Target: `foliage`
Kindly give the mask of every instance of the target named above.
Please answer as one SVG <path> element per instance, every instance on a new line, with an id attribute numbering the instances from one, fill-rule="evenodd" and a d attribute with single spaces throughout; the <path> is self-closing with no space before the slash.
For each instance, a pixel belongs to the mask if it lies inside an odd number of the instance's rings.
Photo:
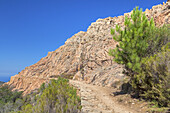
<path id="1" fill-rule="evenodd" d="M 157 104 L 160 106 L 169 106 L 170 108 L 170 69 L 169 71 L 170 65 L 170 41 L 167 45 L 162 47 L 162 51 L 161 52 L 156 54 L 153 56 L 145 58 L 142 61 L 142 70 L 139 74 L 135 75 L 132 81 L 132 86 L 145 98 L 155 102 L 155 104 Z"/>
<path id="2" fill-rule="evenodd" d="M 158 28 L 156 27 L 152 32 L 150 35 L 149 42 L 148 40 L 149 48 L 148 46 L 147 52 L 145 56 L 149 56 L 148 57 L 153 55 L 156 54 L 156 53 L 161 51 L 161 48 L 169 42 L 170 42 L 170 24 L 168 25 L 163 25 L 162 27 Z"/>
<path id="3" fill-rule="evenodd" d="M 23 102 L 22 99 L 22 92 L 12 91 L 12 90 L 8 85 L 4 85 L 0 87 L 0 113 L 8 113 L 14 111 L 18 111 L 20 108 Z"/>
<path id="4" fill-rule="evenodd" d="M 75 113 L 80 112 L 81 107 L 80 104 L 80 98 L 77 96 L 76 89 L 73 89 L 75 88 L 69 86 L 68 81 L 67 79 L 62 79 L 64 78 L 59 77 L 57 81 L 55 80 L 51 80 L 47 87 L 43 92 L 39 99 L 38 100 L 37 104 L 34 109 L 36 113 L 48 113 L 52 112 L 63 113 Z"/>
<path id="5" fill-rule="evenodd" d="M 34 107 L 30 104 L 26 104 L 28 105 L 24 105 L 22 108 L 22 112 L 20 113 L 32 113 L 32 108 Z"/>
<path id="6" fill-rule="evenodd" d="M 45 90 L 45 83 L 44 83 L 40 86 L 39 91 L 42 92 Z"/>
<path id="7" fill-rule="evenodd" d="M 121 30 L 119 25 L 116 26 L 116 31 L 121 35 L 115 36 L 112 38 L 120 43 L 119 44 L 115 49 L 110 49 L 109 52 L 110 55 L 113 56 L 115 61 L 120 64 L 125 64 L 126 70 L 127 71 L 130 73 L 135 72 L 139 72 L 140 70 L 141 65 L 140 62 L 142 57 L 144 57 L 147 51 L 148 46 L 149 46 L 147 42 L 148 42 L 149 37 L 155 27 L 153 20 L 152 18 L 150 21 L 149 21 L 145 15 L 146 14 L 142 14 L 142 8 L 140 11 L 137 6 L 135 11 L 135 8 L 131 16 L 132 19 L 130 19 L 126 15 L 124 24 L 125 26 L 124 30 Z M 115 34 L 115 30 L 113 29 L 111 29 L 111 34 L 113 35 Z M 134 74 L 130 74 L 128 75 L 132 75 Z M 131 21 L 132 20 L 132 23 Z"/>
<path id="8" fill-rule="evenodd" d="M 156 107 L 154 108 L 149 108 L 147 112 L 150 113 L 169 113 L 170 109 L 169 111 L 169 108 L 164 107 L 158 108 L 160 107 Z"/>
<path id="9" fill-rule="evenodd" d="M 159 28 L 155 27 L 153 19 L 149 20 L 147 18 L 144 13 L 142 15 L 142 10 L 138 10 L 138 6 L 133 11 L 131 18 L 125 17 L 125 21 L 124 23 L 125 27 L 124 30 L 121 30 L 120 26 L 116 25 L 116 30 L 112 29 L 111 28 L 111 33 L 113 36 L 114 34 L 113 39 L 119 42 L 119 43 L 115 49 L 110 49 L 109 51 L 109 55 L 114 56 L 114 61 L 115 61 L 120 64 L 125 64 L 126 74 L 131 77 L 130 78 L 129 82 L 125 84 L 127 84 L 132 86 L 132 88 L 128 86 L 128 87 L 129 88 L 125 87 L 129 92 L 129 89 L 135 92 L 136 96 L 139 96 L 151 101 L 156 105 L 159 106 L 166 106 L 164 107 L 170 106 L 170 71 L 169 73 L 170 65 L 170 53 L 169 49 L 170 43 L 170 25 L 163 25 L 165 26 Z M 119 34 L 120 35 L 115 35 L 115 31 Z"/>
<path id="10" fill-rule="evenodd" d="M 34 99 L 30 99 L 32 97 L 28 97 L 24 99 L 28 101 L 29 98 L 29 101 L 29 102 L 23 106 L 22 107 L 22 111 L 21 109 L 20 113 L 30 113 L 34 112 L 39 113 L 55 113 L 53 112 L 60 113 L 76 113 L 80 112 L 81 108 L 80 103 L 80 99 L 77 95 L 76 89 L 75 89 L 68 84 L 68 80 L 63 78 L 59 77 L 57 81 L 53 79 L 50 81 L 48 85 L 44 84 L 42 84 L 40 88 L 38 93 L 32 94 L 33 96 L 34 94 Z M 30 102 L 33 100 L 35 100 L 34 102 Z"/>
<path id="11" fill-rule="evenodd" d="M 22 92 L 12 91 L 12 89 L 7 85 L 0 87 L 0 113 L 34 113 L 32 112 L 39 113 L 49 113 L 53 112 L 62 113 L 77 113 L 81 111 L 80 99 L 77 95 L 76 89 L 75 89 L 68 84 L 68 80 L 63 78 L 59 77 L 57 81 L 56 80 L 52 80 L 47 84 L 43 83 L 39 89 L 23 97 L 21 96 Z"/>

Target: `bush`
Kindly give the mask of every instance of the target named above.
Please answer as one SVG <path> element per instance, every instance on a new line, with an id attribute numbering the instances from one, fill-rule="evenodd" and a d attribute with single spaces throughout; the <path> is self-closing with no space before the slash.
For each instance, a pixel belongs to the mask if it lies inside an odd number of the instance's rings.
<path id="1" fill-rule="evenodd" d="M 68 84 L 68 80 L 63 78 L 59 77 L 57 81 L 56 80 L 52 80 L 47 84 L 43 83 L 40 88 L 29 94 L 24 97 L 22 97 L 22 92 L 12 91 L 12 89 L 7 85 L 0 87 L 0 113 L 45 113 L 53 113 L 57 112 L 58 113 L 79 113 L 81 110 L 80 99 L 77 95 L 76 89 L 75 89 Z"/>
<path id="2" fill-rule="evenodd" d="M 33 106 L 30 104 L 26 104 L 28 105 L 24 105 L 22 108 L 22 112 L 20 113 L 32 113 L 33 111 L 32 110 Z"/>
<path id="3" fill-rule="evenodd" d="M 142 71 L 138 74 L 134 76 L 133 80 L 131 80 L 132 84 L 132 87 L 136 89 L 134 90 L 138 90 L 139 94 L 143 97 L 154 102 L 160 106 L 168 106 L 170 107 L 170 70 L 170 44 L 169 42 L 166 46 L 162 47 L 162 51 L 161 52 L 156 54 L 153 56 L 146 58 L 145 57 L 142 61 Z"/>
<path id="4" fill-rule="evenodd" d="M 37 104 L 34 109 L 36 111 L 34 112 L 41 113 L 43 112 L 48 113 L 54 112 L 61 113 L 76 113 L 80 112 L 81 108 L 80 103 L 80 98 L 77 96 L 76 89 L 73 89 L 75 88 L 69 86 L 68 81 L 67 79 L 62 79 L 64 78 L 59 77 L 57 81 L 55 80 L 51 80 L 47 87 L 43 92 L 39 99 L 38 100 Z"/>
<path id="5" fill-rule="evenodd" d="M 8 85 L 4 85 L 0 87 L 0 113 L 8 113 L 13 111 L 17 111 L 21 109 L 20 108 L 23 102 L 22 99 L 22 92 L 12 91 L 12 90 Z"/>
<path id="6" fill-rule="evenodd" d="M 154 29 L 150 35 L 150 37 L 148 43 L 149 47 L 147 48 L 147 52 L 145 56 L 146 58 L 146 56 L 148 57 L 153 55 L 156 54 L 156 53 L 161 51 L 161 48 L 169 42 L 170 42 L 170 25 L 163 25 L 163 27 L 157 28 Z"/>
<path id="7" fill-rule="evenodd" d="M 44 83 L 40 86 L 39 91 L 42 92 L 45 90 L 45 83 Z"/>
<path id="8" fill-rule="evenodd" d="M 73 89 L 75 88 L 69 86 L 68 81 L 69 80 L 59 77 L 57 81 L 53 79 L 51 80 L 50 81 L 48 85 L 44 84 L 42 84 L 39 90 L 38 94 L 32 94 L 34 98 L 37 101 L 33 103 L 31 103 L 31 100 L 33 100 L 28 98 L 31 98 L 31 95 L 24 100 L 29 100 L 29 102 L 23 106 L 21 111 L 19 112 L 22 113 L 28 113 L 26 112 L 33 113 L 31 112 L 42 113 L 79 113 L 81 110 L 80 99 L 77 95 L 76 89 Z"/>

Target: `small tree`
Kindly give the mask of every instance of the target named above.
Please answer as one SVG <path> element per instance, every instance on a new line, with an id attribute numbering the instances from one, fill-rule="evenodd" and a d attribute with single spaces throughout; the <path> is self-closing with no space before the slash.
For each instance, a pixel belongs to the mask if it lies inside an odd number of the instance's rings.
<path id="1" fill-rule="evenodd" d="M 155 27 L 153 19 L 152 19 L 149 21 L 145 15 L 146 14 L 142 14 L 142 9 L 139 10 L 137 6 L 135 10 L 135 7 L 131 16 L 131 19 L 126 16 L 124 24 L 125 26 L 124 30 L 121 30 L 121 27 L 117 25 L 116 27 L 116 31 L 120 34 L 119 35 L 115 35 L 115 30 L 113 29 L 111 29 L 111 34 L 115 36 L 112 38 L 116 41 L 120 42 L 119 43 L 115 49 L 110 49 L 109 51 L 109 55 L 114 56 L 114 61 L 115 61 L 120 64 L 125 64 L 126 72 L 127 72 L 132 76 L 135 74 L 133 73 L 139 72 L 141 66 L 140 62 L 142 57 L 144 57 L 148 47 L 148 41 L 150 34 Z"/>
<path id="2" fill-rule="evenodd" d="M 109 52 L 110 55 L 113 56 L 115 61 L 120 64 L 124 64 L 127 73 L 130 77 L 130 81 L 127 83 L 130 83 L 133 89 L 133 92 L 135 92 L 136 96 L 141 96 L 146 99 L 152 101 L 156 104 L 160 106 L 166 106 L 164 107 L 170 106 L 169 102 L 170 98 L 169 93 L 170 95 L 170 83 L 169 85 L 170 79 L 169 81 L 170 75 L 169 71 L 170 63 L 169 64 L 170 56 L 170 40 L 169 35 L 170 37 L 169 25 L 164 26 L 160 28 L 155 27 L 153 19 L 149 21 L 145 15 L 146 14 L 142 14 L 142 10 L 138 10 L 138 6 L 133 11 L 131 18 L 125 17 L 125 24 L 124 22 L 125 27 L 124 30 L 121 30 L 120 26 L 116 25 L 116 31 L 120 34 L 114 36 L 113 39 L 119 42 L 119 45 L 114 49 L 110 49 Z M 113 35 L 115 34 L 115 30 L 111 28 L 111 34 Z"/>

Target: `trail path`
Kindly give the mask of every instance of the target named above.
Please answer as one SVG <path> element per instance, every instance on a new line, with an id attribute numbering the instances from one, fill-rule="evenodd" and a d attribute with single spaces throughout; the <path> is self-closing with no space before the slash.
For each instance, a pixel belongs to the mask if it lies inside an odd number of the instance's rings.
<path id="1" fill-rule="evenodd" d="M 111 88 L 103 87 L 98 86 L 90 84 L 86 84 L 85 82 L 79 81 L 70 80 L 70 83 L 75 87 L 78 89 L 79 89 L 79 93 L 81 97 L 82 112 L 85 113 L 137 113 L 131 108 L 127 108 L 129 107 L 122 106 L 115 102 L 113 98 L 114 98 L 111 94 L 113 90 Z"/>

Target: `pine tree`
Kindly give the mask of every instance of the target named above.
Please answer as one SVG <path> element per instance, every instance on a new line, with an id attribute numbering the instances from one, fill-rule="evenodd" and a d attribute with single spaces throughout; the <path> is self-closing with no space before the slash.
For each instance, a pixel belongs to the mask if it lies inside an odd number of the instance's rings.
<path id="1" fill-rule="evenodd" d="M 148 47 L 148 43 L 149 35 L 151 32 L 155 27 L 153 19 L 152 19 L 149 21 L 145 15 L 146 14 L 142 14 L 142 9 L 139 10 L 137 6 L 135 10 L 135 7 L 131 16 L 131 19 L 126 16 L 124 24 L 125 26 L 124 30 L 121 30 L 121 27 L 117 25 L 116 26 L 116 31 L 115 29 L 111 29 L 111 34 L 114 35 L 113 38 L 114 40 L 119 42 L 119 45 L 114 49 L 110 49 L 109 51 L 109 55 L 114 56 L 114 61 L 115 61 L 120 64 L 125 64 L 126 71 L 129 72 L 129 75 L 133 76 L 135 72 L 139 72 L 140 70 L 141 65 L 140 64 L 141 58 L 145 56 L 146 51 Z M 118 32 L 119 35 L 115 35 L 115 31 Z"/>
<path id="2" fill-rule="evenodd" d="M 125 17 L 125 19 L 124 26 L 125 26 L 124 30 L 121 30 L 121 27 L 117 25 L 115 29 L 111 29 L 111 33 L 113 36 L 114 34 L 113 39 L 119 43 L 115 49 L 110 49 L 109 51 L 109 55 L 114 56 L 114 61 L 118 62 L 117 63 L 125 65 L 125 68 L 127 73 L 126 74 L 130 76 L 130 79 L 128 83 L 132 86 L 132 90 L 136 95 L 144 98 L 151 101 L 154 101 L 154 103 L 160 106 L 166 106 L 164 107 L 170 106 L 169 102 L 170 96 L 169 97 L 170 89 L 169 81 L 170 75 L 169 71 L 170 47 L 170 38 L 169 25 L 158 28 L 155 27 L 153 19 L 149 20 L 148 19 L 142 11 L 142 9 L 139 10 L 137 6 L 133 11 L 131 18 Z M 117 34 L 119 35 L 115 35 L 115 32 L 119 33 Z"/>

